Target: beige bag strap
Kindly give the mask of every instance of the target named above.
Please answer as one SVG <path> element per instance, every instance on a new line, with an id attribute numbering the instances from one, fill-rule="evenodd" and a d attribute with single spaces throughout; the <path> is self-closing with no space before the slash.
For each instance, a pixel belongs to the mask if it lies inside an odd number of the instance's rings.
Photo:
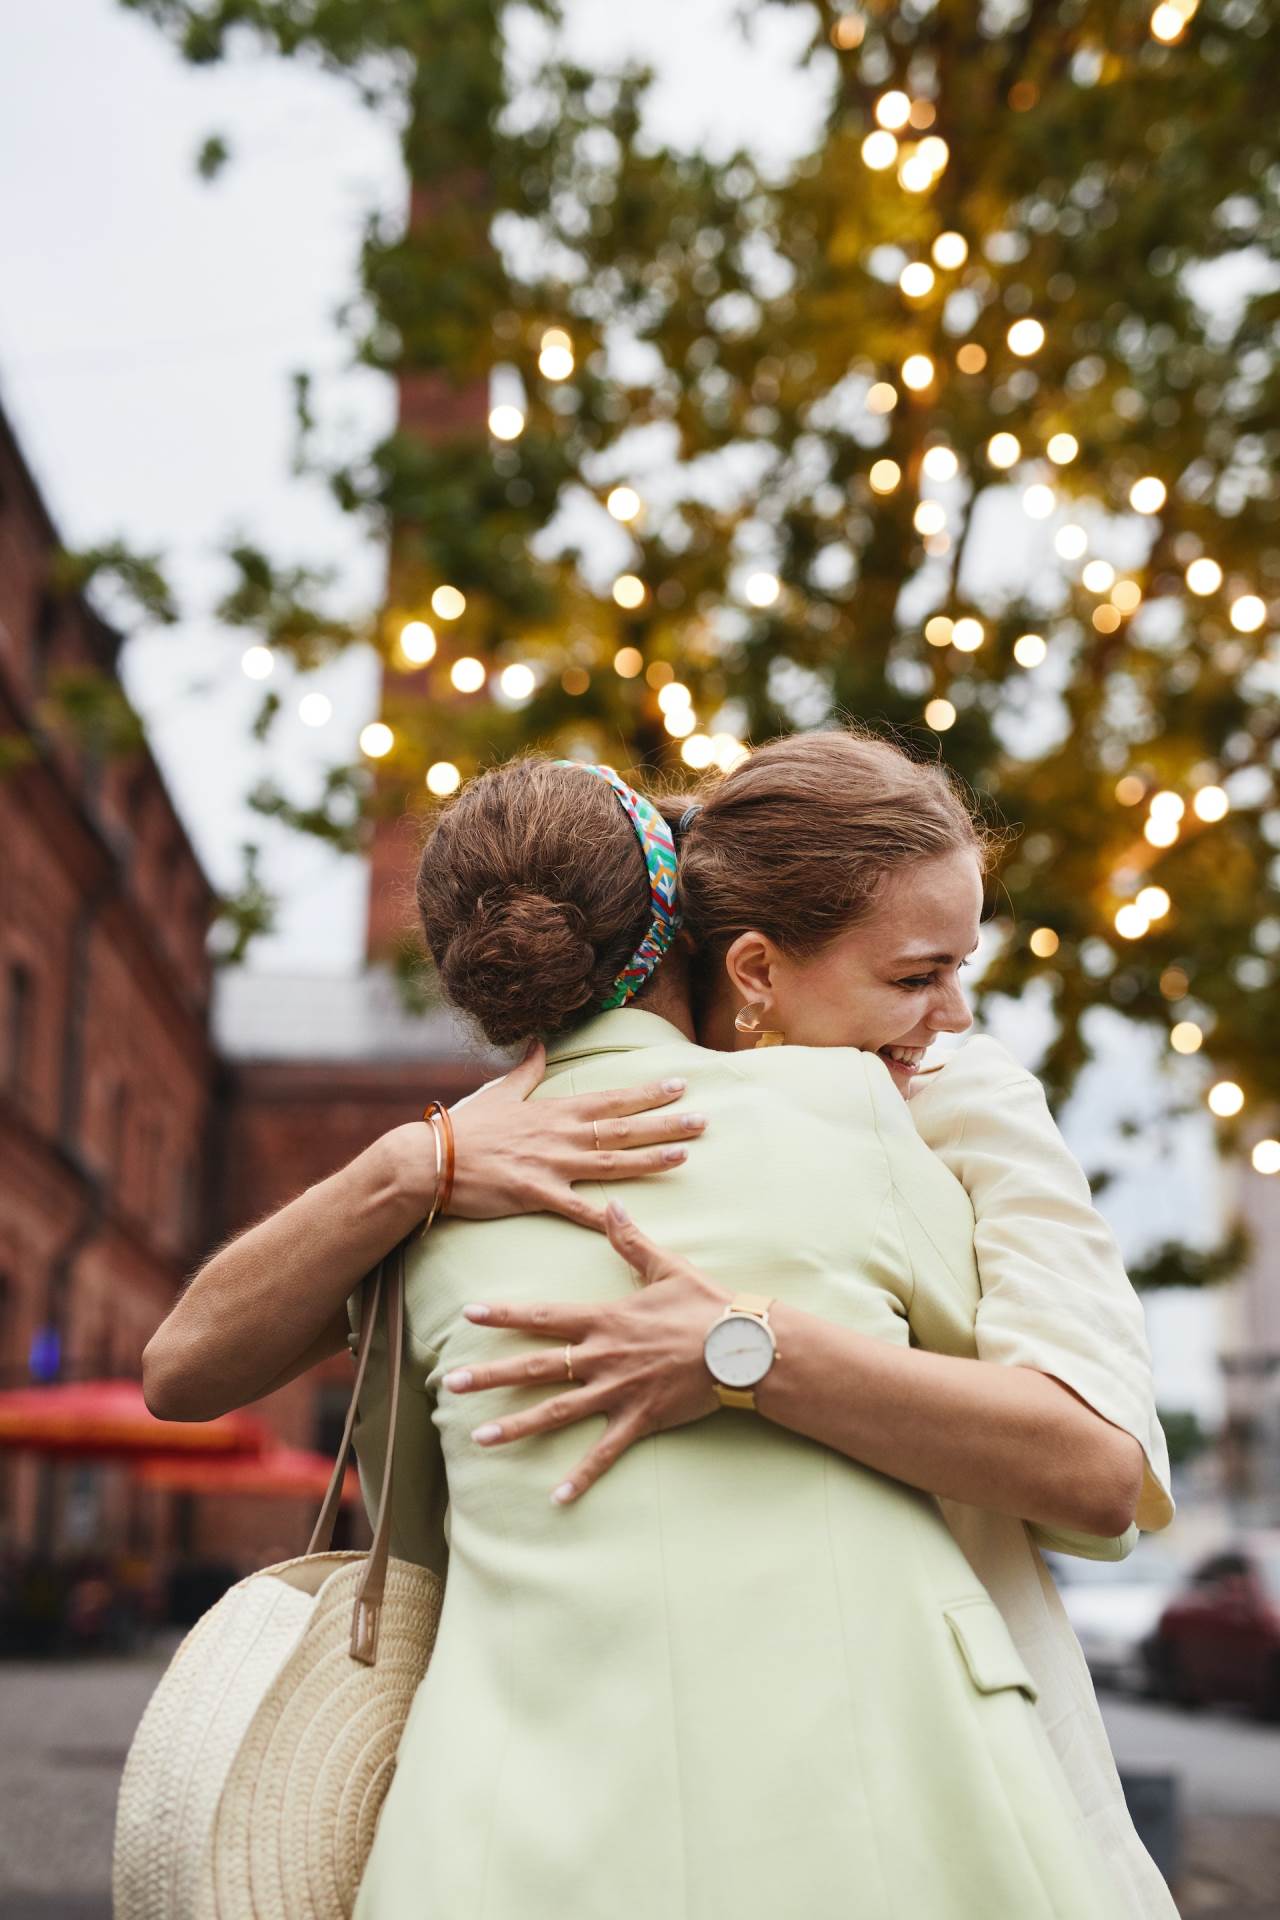
<path id="1" fill-rule="evenodd" d="M 405 1276 L 403 1241 L 364 1279 L 355 1379 L 334 1469 L 306 1554 L 329 1550 L 339 1507 L 361 1390 L 366 1376 L 380 1304 L 384 1305 L 387 1325 L 388 1405 L 388 1434 L 382 1482 L 372 1542 L 354 1605 L 350 1649 L 351 1657 L 369 1666 L 376 1662 L 377 1635 L 389 1556 L 392 1476 L 403 1344 Z"/>

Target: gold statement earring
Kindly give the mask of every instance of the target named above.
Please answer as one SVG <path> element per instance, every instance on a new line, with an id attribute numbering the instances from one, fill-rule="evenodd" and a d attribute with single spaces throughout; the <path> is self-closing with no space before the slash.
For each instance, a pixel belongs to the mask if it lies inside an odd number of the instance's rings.
<path id="1" fill-rule="evenodd" d="M 764 1001 L 756 1001 L 745 1004 L 735 1017 L 735 1028 L 740 1033 L 757 1035 L 755 1042 L 756 1048 L 784 1044 L 785 1036 L 781 1031 L 764 1027 L 760 1022 L 766 1010 Z"/>

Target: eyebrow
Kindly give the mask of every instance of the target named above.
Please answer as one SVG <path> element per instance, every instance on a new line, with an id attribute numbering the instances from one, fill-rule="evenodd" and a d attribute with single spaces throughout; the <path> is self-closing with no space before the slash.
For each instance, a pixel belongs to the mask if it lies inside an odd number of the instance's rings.
<path id="1" fill-rule="evenodd" d="M 909 952 L 898 957 L 894 964 L 899 965 L 918 964 L 924 962 L 947 965 L 953 964 L 955 957 L 948 953 L 935 953 Z M 969 958 L 978 951 L 980 940 L 962 957 Z"/>

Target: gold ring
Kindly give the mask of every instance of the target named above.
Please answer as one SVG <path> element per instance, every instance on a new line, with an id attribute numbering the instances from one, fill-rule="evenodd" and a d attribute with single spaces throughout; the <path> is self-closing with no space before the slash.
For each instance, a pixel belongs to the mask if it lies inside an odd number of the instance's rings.
<path id="1" fill-rule="evenodd" d="M 573 1373 L 571 1354 L 571 1347 L 570 1343 L 566 1343 L 564 1349 L 564 1355 L 568 1379 L 572 1381 L 575 1377 Z"/>
<path id="2" fill-rule="evenodd" d="M 601 1150 L 601 1143 L 599 1139 L 598 1126 L 598 1122 L 593 1119 L 592 1124 L 594 1142 L 596 1150 Z"/>

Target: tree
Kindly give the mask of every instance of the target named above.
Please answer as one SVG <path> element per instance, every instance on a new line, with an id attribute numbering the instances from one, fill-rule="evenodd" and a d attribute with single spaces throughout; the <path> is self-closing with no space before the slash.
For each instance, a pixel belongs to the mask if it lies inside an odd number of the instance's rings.
<path id="1" fill-rule="evenodd" d="M 538 20 L 546 58 L 514 83 L 498 5 L 464 0 L 121 0 L 165 28 L 189 60 L 217 60 L 241 40 L 326 62 L 400 123 L 414 216 L 397 229 L 371 218 L 349 317 L 354 354 L 401 381 L 401 430 L 328 480 L 393 555 L 390 601 L 360 630 L 324 620 L 312 579 L 248 554 L 227 613 L 306 665 L 327 648 L 372 639 L 388 662 L 382 731 L 304 814 L 264 791 L 262 807 L 351 844 L 354 816 L 444 792 L 478 765 L 534 742 L 654 770 L 732 764 L 747 740 L 849 713 L 890 724 L 945 758 L 1024 829 L 1001 875 L 1012 909 L 983 992 L 1020 994 L 1038 981 L 1055 1014 L 1045 1078 L 1061 1094 L 1089 1055 L 1089 1010 L 1101 1005 L 1169 1030 L 1175 1050 L 1205 1047 L 1252 1112 L 1280 1096 L 1280 881 L 1277 430 L 1280 141 L 1271 78 L 1280 62 L 1280 17 L 1261 0 L 1030 0 L 807 6 L 828 105 L 809 154 L 783 179 L 744 153 L 719 162 L 658 145 L 646 130 L 646 74 L 583 72 L 558 49 L 552 3 L 521 11 L 523 45 Z M 303 459 L 317 456 L 306 379 L 297 407 Z M 1229 1141 L 1235 1095 L 1214 1094 Z"/>

